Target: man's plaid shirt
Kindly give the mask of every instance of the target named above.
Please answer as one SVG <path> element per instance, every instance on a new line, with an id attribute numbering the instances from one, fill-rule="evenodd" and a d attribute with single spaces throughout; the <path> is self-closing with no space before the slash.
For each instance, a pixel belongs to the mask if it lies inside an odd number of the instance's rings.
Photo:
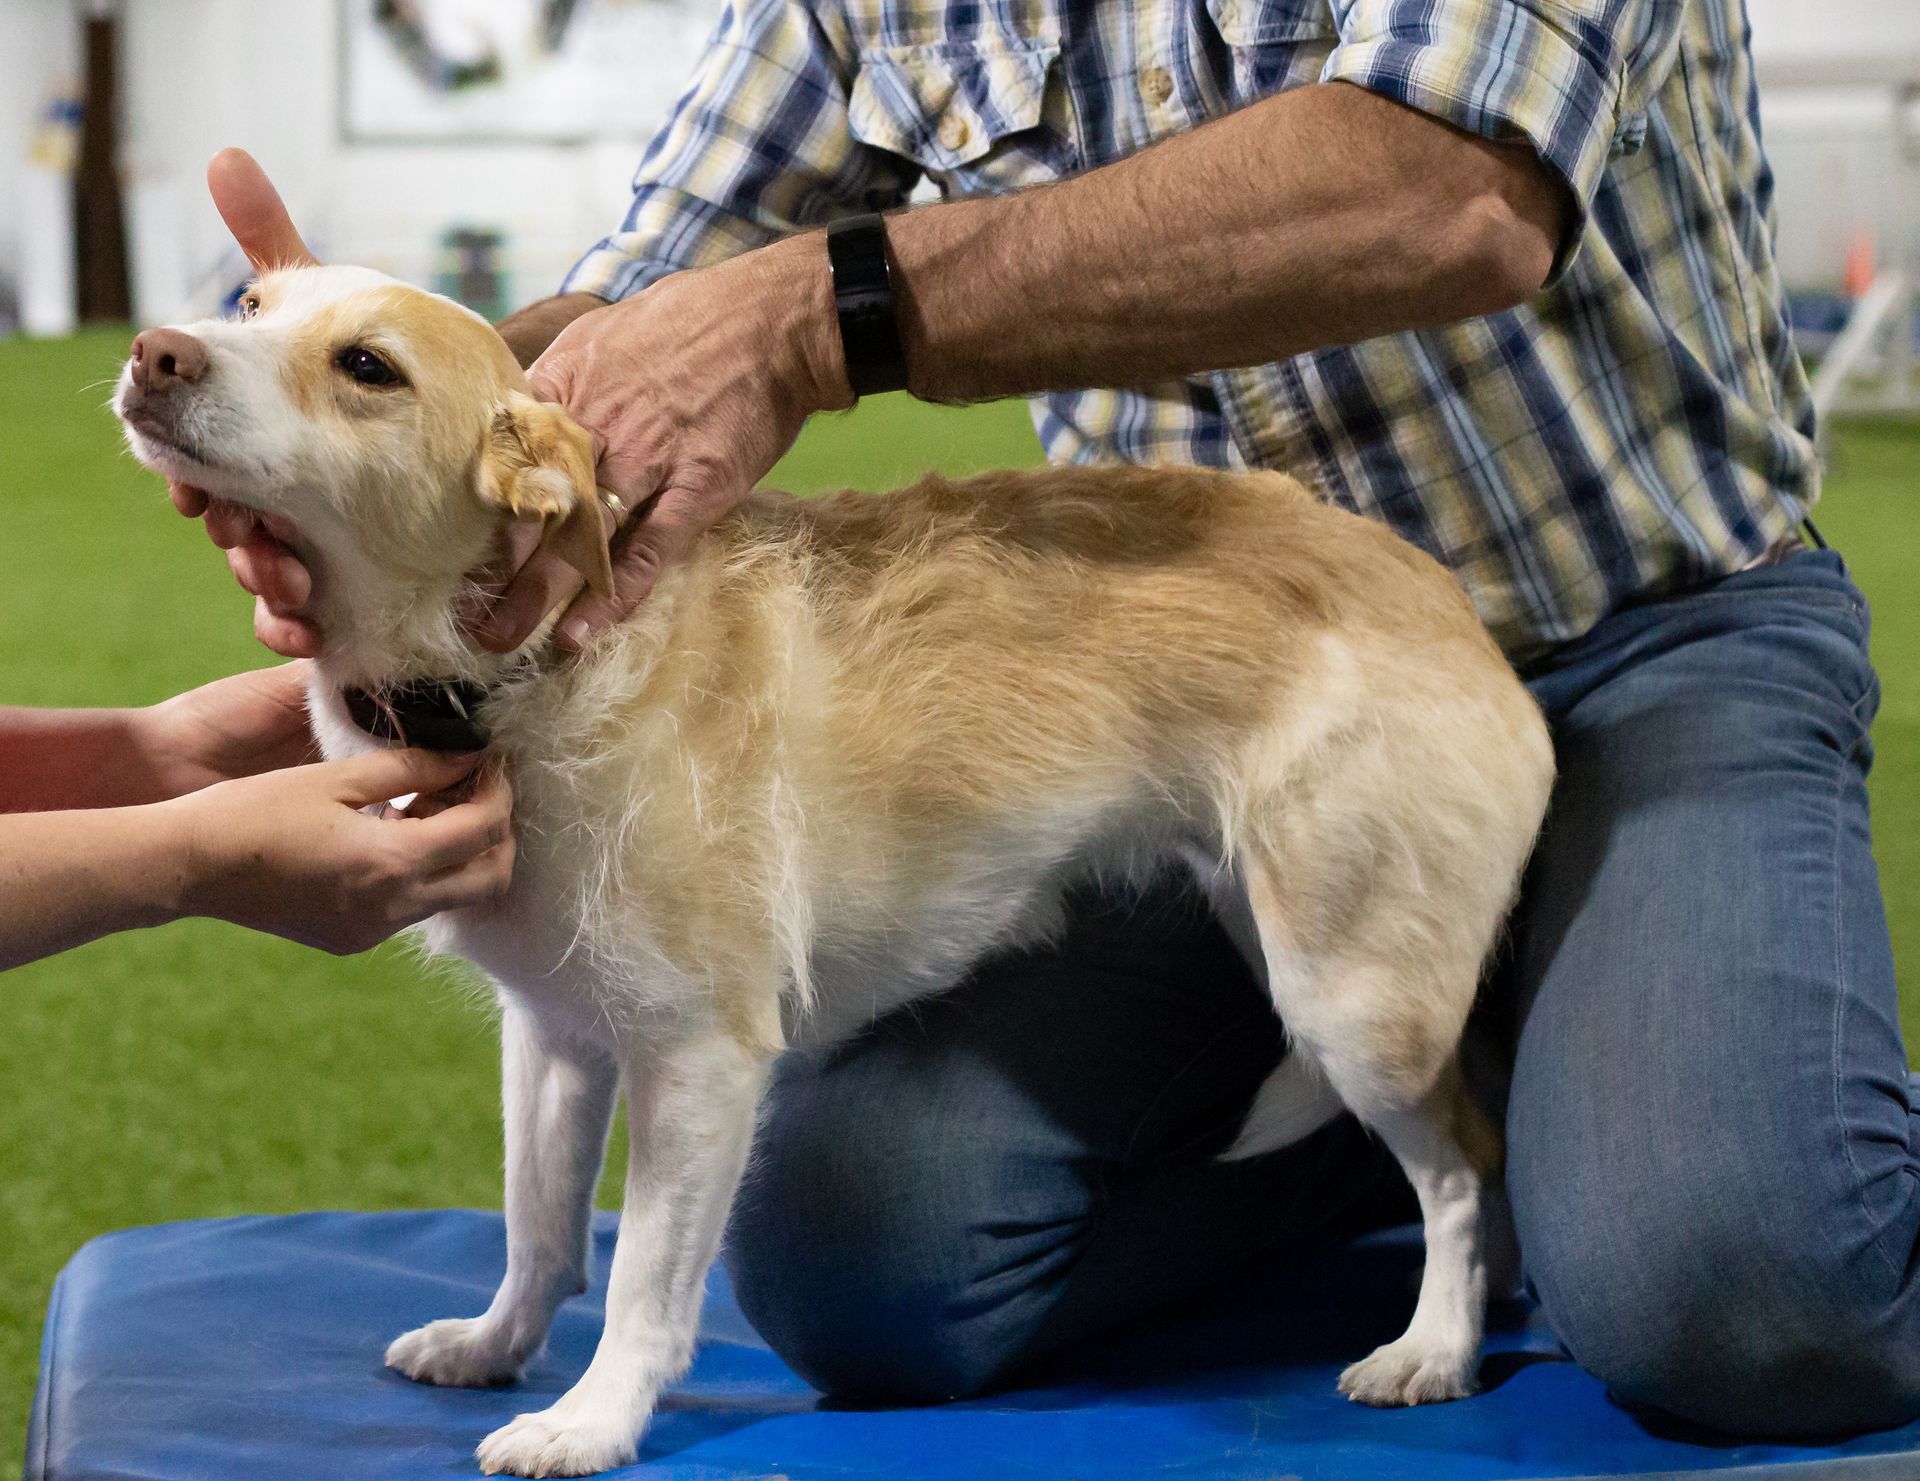
<path id="1" fill-rule="evenodd" d="M 709 263 L 843 213 L 899 206 L 923 175 L 949 197 L 997 193 L 1097 167 L 1277 90 L 1333 78 L 1357 84 L 1480 135 L 1528 142 L 1572 191 L 1582 217 L 1551 285 L 1511 312 L 1160 385 L 1051 395 L 1035 401 L 1036 426 L 1050 458 L 1279 467 L 1300 475 L 1333 500 L 1380 518 L 1455 570 L 1501 643 L 1522 659 L 1581 634 L 1614 608 L 1740 569 L 1794 528 L 1819 489 L 1807 383 L 1785 323 L 1743 0 L 767 0 L 734 0 L 692 82 L 643 159 L 625 225 L 582 258 L 565 287 L 618 299 L 677 269 Z"/>

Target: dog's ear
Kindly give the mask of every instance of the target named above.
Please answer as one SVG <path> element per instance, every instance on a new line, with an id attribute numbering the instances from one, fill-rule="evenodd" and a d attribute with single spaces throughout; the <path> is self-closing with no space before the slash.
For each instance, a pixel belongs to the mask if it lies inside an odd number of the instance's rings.
<path id="1" fill-rule="evenodd" d="M 609 552 L 597 486 L 591 439 L 558 405 L 542 402 L 519 392 L 509 392 L 495 412 L 477 472 L 480 499 L 519 518 L 541 518 L 545 523 L 542 544 L 581 573 L 591 591 L 604 598 L 613 592 Z"/>

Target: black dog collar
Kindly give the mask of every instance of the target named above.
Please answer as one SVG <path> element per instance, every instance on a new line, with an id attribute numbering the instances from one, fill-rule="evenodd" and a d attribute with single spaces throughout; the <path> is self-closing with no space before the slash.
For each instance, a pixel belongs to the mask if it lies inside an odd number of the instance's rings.
<path id="1" fill-rule="evenodd" d="M 492 734 L 477 715 L 488 691 L 476 682 L 458 679 L 414 679 L 376 691 L 353 688 L 344 690 L 343 701 L 354 724 L 370 735 L 407 746 L 442 752 L 478 752 L 488 746 Z"/>

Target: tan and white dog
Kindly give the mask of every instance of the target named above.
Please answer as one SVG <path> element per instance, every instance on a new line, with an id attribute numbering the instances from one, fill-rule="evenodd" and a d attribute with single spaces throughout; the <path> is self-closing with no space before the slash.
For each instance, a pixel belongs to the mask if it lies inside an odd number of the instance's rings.
<path id="1" fill-rule="evenodd" d="M 475 963 L 497 984 L 504 1044 L 508 1269 L 490 1309 L 399 1336 L 386 1361 L 425 1383 L 480 1386 L 513 1380 L 586 1275 L 590 1203 L 617 1092 L 628 1096 L 631 1150 L 603 1338 L 587 1372 L 559 1402 L 488 1435 L 477 1452 L 489 1472 L 577 1476 L 629 1461 L 658 1394 L 690 1363 L 703 1287 L 746 1159 L 769 1066 L 788 1044 L 840 1040 L 895 1006 L 945 989 L 986 953 L 1045 936 L 1073 877 L 1133 879 L 1194 859 L 1264 975 L 1293 1046 L 1225 1155 L 1250 1156 L 1303 1136 L 1345 1105 L 1381 1136 L 1412 1178 L 1425 1218 L 1429 1257 L 1411 1327 L 1342 1375 L 1343 1391 L 1377 1405 L 1447 1400 L 1474 1388 L 1499 1194 L 1500 1139 L 1464 1095 L 1456 1053 L 1464 1022 L 1545 808 L 1554 763 L 1542 718 L 1444 570 L 1378 525 L 1323 505 L 1287 477 L 1179 469 L 1051 469 L 808 502 L 759 494 L 720 522 L 633 617 L 574 662 L 549 657 L 542 637 L 505 659 L 478 651 L 455 621 L 465 584 L 510 516 L 545 515 L 553 541 L 599 584 L 606 559 L 588 439 L 558 408 L 536 402 L 498 335 L 464 308 L 361 269 L 272 272 L 249 295 L 244 317 L 142 335 L 117 400 L 134 450 L 150 467 L 260 512 L 314 571 L 313 609 L 328 644 L 310 697 L 315 728 L 330 757 L 379 744 L 350 720 L 341 695 L 435 677 L 484 688 L 484 717 L 514 773 L 520 863 L 505 903 L 428 921 L 427 944 Z"/>

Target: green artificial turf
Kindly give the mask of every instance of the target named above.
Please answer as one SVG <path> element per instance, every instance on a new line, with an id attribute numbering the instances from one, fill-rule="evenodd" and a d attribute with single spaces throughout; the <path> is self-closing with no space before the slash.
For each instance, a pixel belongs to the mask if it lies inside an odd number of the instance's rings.
<path id="1" fill-rule="evenodd" d="M 303 1209 L 497 1206 L 500 1194 L 496 1056 L 491 1024 L 457 977 L 427 974 L 397 948 L 343 962 L 224 926 L 195 922 L 106 941 L 0 978 L 0 1468 L 21 1451 L 45 1301 L 53 1276 L 80 1243 L 106 1229 L 170 1219 Z M 0 343 L 0 704 L 73 705 L 146 703 L 266 659 L 250 638 L 249 606 L 196 526 L 172 514 L 159 483 L 126 456 L 104 402 L 127 337 L 93 333 L 65 343 Z M 1913 530 L 1920 490 L 1920 428 L 1887 423 L 1849 426 L 1840 437 L 1822 527 L 1848 553 L 1877 608 L 1875 645 L 1887 689 L 1873 799 L 1896 947 L 1908 961 L 1920 916 L 1920 671 L 1920 598 Z M 1038 461 L 1024 407 L 1012 403 L 955 412 L 888 396 L 845 416 L 819 419 L 770 481 L 784 488 L 891 487 L 930 467 L 955 473 Z M 1910 995 L 1909 1032 L 1920 1026 Z"/>

